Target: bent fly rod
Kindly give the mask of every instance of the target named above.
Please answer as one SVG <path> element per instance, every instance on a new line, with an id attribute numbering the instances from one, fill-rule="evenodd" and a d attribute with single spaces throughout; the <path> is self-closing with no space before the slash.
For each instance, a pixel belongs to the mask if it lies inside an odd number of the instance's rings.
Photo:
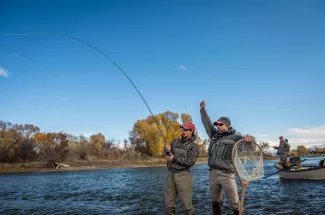
<path id="1" fill-rule="evenodd" d="M 151 115 L 154 119 L 162 136 L 165 143 L 167 145 L 166 140 L 160 127 L 148 104 L 134 83 L 129 77 L 116 62 L 113 61 L 110 57 L 100 50 L 94 46 L 87 42 L 78 38 L 65 34 L 56 33 L 44 32 L 40 32 L 36 33 L 14 33 L 0 34 L 0 36 L 23 36 L 42 35 L 51 35 L 68 38 L 79 42 L 91 48 L 102 55 L 108 60 L 116 67 L 117 67 L 119 71 L 123 74 L 132 85 L 139 95 L 145 104 L 149 111 Z"/>

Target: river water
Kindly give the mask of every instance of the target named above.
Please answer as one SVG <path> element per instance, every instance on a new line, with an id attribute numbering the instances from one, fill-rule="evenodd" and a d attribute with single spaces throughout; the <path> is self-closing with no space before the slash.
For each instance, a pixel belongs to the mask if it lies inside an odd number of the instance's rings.
<path id="1" fill-rule="evenodd" d="M 0 175 L 0 214 L 126 214 L 138 215 L 143 214 L 164 214 L 164 186 L 167 170 L 163 167 L 155 167 L 153 168 L 134 168 L 65 172 L 6 174 Z M 267 178 L 249 183 L 245 197 L 245 205 L 246 215 L 255 214 L 259 215 L 274 214 L 307 214 L 318 215 L 325 214 L 325 181 L 291 180 L 280 179 L 277 174 Z M 212 214 L 207 164 L 196 165 L 191 169 L 193 177 L 193 201 L 196 215 Z M 266 175 L 276 171 L 272 161 L 264 161 Z M 317 165 L 320 159 L 325 159 L 322 157 L 309 158 L 303 163 Z M 224 214 L 233 214 L 224 196 Z M 181 214 L 182 210 L 179 201 L 177 211 Z M 241 192 L 241 186 L 238 181 L 239 193 Z"/>

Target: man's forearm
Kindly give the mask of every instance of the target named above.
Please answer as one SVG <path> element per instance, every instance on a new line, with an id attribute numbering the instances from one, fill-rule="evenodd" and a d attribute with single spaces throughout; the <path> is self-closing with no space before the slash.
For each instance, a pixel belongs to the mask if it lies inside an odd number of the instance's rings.
<path id="1" fill-rule="evenodd" d="M 174 162 L 183 166 L 187 166 L 185 167 L 189 168 L 194 165 L 199 155 L 199 149 L 195 148 L 192 149 L 192 150 L 188 152 L 188 156 L 187 158 L 183 158 L 177 157 L 175 156 L 173 160 Z"/>
<path id="2" fill-rule="evenodd" d="M 200 110 L 202 122 L 204 126 L 209 137 L 212 138 L 214 134 L 214 129 L 216 128 L 214 128 L 209 116 L 208 115 L 204 107 Z"/>

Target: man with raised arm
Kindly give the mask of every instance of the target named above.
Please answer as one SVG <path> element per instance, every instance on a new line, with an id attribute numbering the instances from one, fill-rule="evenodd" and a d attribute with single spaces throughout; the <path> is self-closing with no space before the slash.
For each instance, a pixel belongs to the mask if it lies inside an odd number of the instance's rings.
<path id="1" fill-rule="evenodd" d="M 239 200 L 235 178 L 235 171 L 234 166 L 232 162 L 232 153 L 233 147 L 237 141 L 244 139 L 248 142 L 252 140 L 252 138 L 248 136 L 243 137 L 239 134 L 231 127 L 231 123 L 230 119 L 226 117 L 222 117 L 213 123 L 211 121 L 206 111 L 205 107 L 206 105 L 203 100 L 200 104 L 200 109 L 202 122 L 208 135 L 210 139 L 210 144 L 208 150 L 208 159 L 209 173 L 210 189 L 212 201 L 213 215 L 222 215 L 222 188 L 226 195 L 229 204 L 234 212 L 235 215 L 239 214 L 240 201 Z"/>

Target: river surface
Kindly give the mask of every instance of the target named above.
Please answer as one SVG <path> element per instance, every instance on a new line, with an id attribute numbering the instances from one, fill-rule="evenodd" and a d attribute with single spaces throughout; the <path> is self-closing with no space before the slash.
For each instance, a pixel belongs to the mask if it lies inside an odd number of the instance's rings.
<path id="1" fill-rule="evenodd" d="M 164 214 L 164 187 L 167 170 L 163 167 L 155 167 L 151 168 L 133 168 L 66 172 L 33 173 L 15 174 L 0 174 L 0 214 L 127 214 L 137 215 L 144 214 Z M 277 174 L 267 178 L 249 183 L 245 197 L 245 205 L 246 215 L 254 214 L 258 215 L 275 214 L 303 214 L 320 215 L 325 214 L 325 181 L 293 180 L 281 180 Z M 207 214 L 212 214 L 208 175 L 208 168 L 205 163 L 192 167 L 193 183 L 193 202 L 196 214 L 202 215 Z M 264 164 L 266 175 L 276 171 L 272 161 L 266 160 Z M 307 158 L 305 164 L 317 164 L 323 157 Z M 233 214 L 224 196 L 224 215 Z M 178 201 L 178 215 L 182 212 L 181 205 Z M 238 192 L 241 193 L 241 186 L 238 181 Z"/>

